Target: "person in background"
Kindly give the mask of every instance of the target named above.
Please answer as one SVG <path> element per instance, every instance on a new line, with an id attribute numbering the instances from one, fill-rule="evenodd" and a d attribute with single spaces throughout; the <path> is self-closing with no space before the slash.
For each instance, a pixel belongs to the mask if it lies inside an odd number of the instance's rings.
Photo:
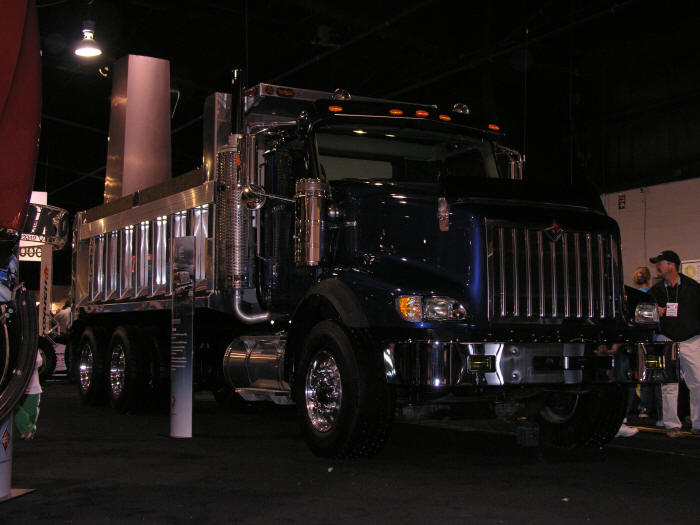
<path id="1" fill-rule="evenodd" d="M 691 434 L 700 435 L 700 283 L 680 273 L 680 257 L 672 250 L 665 250 L 655 257 L 651 258 L 650 262 L 656 265 L 656 271 L 663 279 L 650 288 L 650 293 L 656 302 L 660 320 L 660 334 L 657 340 L 667 340 L 679 342 L 679 356 L 682 373 L 690 393 L 690 408 L 692 425 Z M 678 383 L 670 383 L 662 386 L 663 410 L 663 420 L 667 435 L 672 438 L 681 437 L 681 423 L 678 416 L 677 404 L 678 398 Z"/>
<path id="2" fill-rule="evenodd" d="M 651 274 L 649 268 L 645 266 L 641 266 L 636 269 L 633 274 L 633 284 L 635 288 L 643 292 L 648 292 L 651 287 Z"/>
<path id="3" fill-rule="evenodd" d="M 19 432 L 20 438 L 26 440 L 30 440 L 34 438 L 36 434 L 40 402 L 42 390 L 39 379 L 38 369 L 43 363 L 40 353 L 38 351 L 32 376 L 21 401 L 15 409 L 14 418 L 14 422 Z"/>
<path id="4" fill-rule="evenodd" d="M 54 316 L 55 321 L 58 325 L 59 331 L 59 335 L 66 337 L 68 336 L 71 322 L 70 300 L 66 300 L 63 306 Z"/>
<path id="5" fill-rule="evenodd" d="M 662 397 L 661 384 L 651 384 L 647 383 L 640 386 L 640 407 L 638 417 L 644 419 L 649 417 L 653 413 L 656 418 L 656 427 L 663 427 L 662 402 Z M 633 285 L 635 288 L 643 292 L 648 292 L 651 287 L 651 274 L 649 268 L 645 266 L 640 266 L 634 272 L 632 277 Z"/>

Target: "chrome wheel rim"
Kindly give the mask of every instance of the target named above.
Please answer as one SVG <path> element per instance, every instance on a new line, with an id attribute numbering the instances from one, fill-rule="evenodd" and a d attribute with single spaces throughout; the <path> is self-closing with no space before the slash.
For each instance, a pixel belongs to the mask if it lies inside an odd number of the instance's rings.
<path id="1" fill-rule="evenodd" d="M 305 385 L 305 398 L 308 417 L 314 429 L 320 432 L 328 432 L 336 425 L 339 417 L 342 401 L 342 384 L 340 371 L 333 356 L 324 350 L 314 356 L 307 370 Z"/>
<path id="2" fill-rule="evenodd" d="M 93 365 L 94 360 L 91 345 L 87 344 L 81 348 L 79 367 L 79 379 L 81 391 L 85 393 L 89 390 L 92 383 Z"/>
<path id="3" fill-rule="evenodd" d="M 123 392 L 125 377 L 125 356 L 123 348 L 121 344 L 118 344 L 113 350 L 111 358 L 109 375 L 110 379 L 110 388 L 114 398 L 119 398 Z"/>

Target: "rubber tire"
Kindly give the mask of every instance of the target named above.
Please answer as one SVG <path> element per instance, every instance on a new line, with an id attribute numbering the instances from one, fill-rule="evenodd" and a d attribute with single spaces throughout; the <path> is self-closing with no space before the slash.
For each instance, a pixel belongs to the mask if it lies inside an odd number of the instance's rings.
<path id="1" fill-rule="evenodd" d="M 578 402 L 569 417 L 564 418 L 559 422 L 553 422 L 551 417 L 547 416 L 544 408 L 537 417 L 540 428 L 540 441 L 543 445 L 560 448 L 602 447 L 614 438 L 624 418 L 626 395 L 623 385 L 616 384 L 594 386 L 589 392 L 578 394 Z"/>
<path id="2" fill-rule="evenodd" d="M 157 335 L 147 335 L 142 342 L 142 352 L 146 362 L 145 393 L 146 405 L 156 409 L 169 409 L 170 405 L 170 369 L 168 356 L 164 350 Z"/>
<path id="3" fill-rule="evenodd" d="M 304 343 L 296 371 L 295 384 L 295 397 L 302 435 L 313 453 L 319 456 L 341 458 L 348 457 L 373 456 L 382 449 L 389 435 L 394 416 L 395 394 L 386 381 L 381 353 L 364 332 L 352 333 L 335 321 L 327 320 L 319 323 L 311 331 Z M 336 424 L 327 432 L 320 432 L 312 425 L 306 408 L 305 387 L 308 368 L 314 357 L 321 351 L 327 352 L 334 358 L 339 370 L 342 389 L 342 396 Z"/>
<path id="4" fill-rule="evenodd" d="M 118 412 L 123 412 L 141 410 L 149 406 L 148 395 L 148 365 L 140 348 L 136 330 L 131 327 L 119 326 L 115 330 L 110 339 L 108 354 L 107 385 L 107 392 L 110 406 Z M 112 362 L 114 358 L 114 354 L 119 348 L 124 355 L 124 376 L 121 391 L 117 394 L 112 387 Z"/>
<path id="5" fill-rule="evenodd" d="M 40 382 L 42 383 L 53 375 L 56 367 L 56 354 L 53 345 L 47 340 L 41 337 L 39 338 L 38 351 L 42 357 L 42 364 L 38 370 Z"/>
<path id="6" fill-rule="evenodd" d="M 78 393 L 84 405 L 95 406 L 104 404 L 107 399 L 107 391 L 105 353 L 104 335 L 102 330 L 98 328 L 87 327 L 83 332 L 80 338 L 78 346 L 77 353 L 75 357 Z M 86 349 L 87 346 L 92 355 L 92 369 L 89 375 L 89 384 L 85 388 L 81 377 L 81 364 L 83 360 L 83 353 Z"/>

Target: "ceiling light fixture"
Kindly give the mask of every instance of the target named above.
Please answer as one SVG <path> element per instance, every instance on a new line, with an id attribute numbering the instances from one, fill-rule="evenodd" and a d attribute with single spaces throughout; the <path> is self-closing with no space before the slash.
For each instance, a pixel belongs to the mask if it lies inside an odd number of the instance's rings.
<path id="1" fill-rule="evenodd" d="M 93 57 L 101 55 L 102 51 L 94 37 L 94 31 L 95 23 L 91 20 L 84 21 L 82 30 L 83 38 L 78 42 L 74 51 L 76 55 L 83 57 Z"/>

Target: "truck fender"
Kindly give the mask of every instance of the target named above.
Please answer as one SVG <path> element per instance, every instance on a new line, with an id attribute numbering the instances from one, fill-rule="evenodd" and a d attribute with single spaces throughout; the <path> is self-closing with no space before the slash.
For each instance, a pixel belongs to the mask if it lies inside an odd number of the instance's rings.
<path id="1" fill-rule="evenodd" d="M 369 328 L 369 323 L 362 304 L 357 296 L 348 285 L 338 279 L 326 279 L 309 289 L 296 311 L 294 317 L 304 309 L 304 305 L 313 298 L 326 300 L 337 314 L 338 320 L 342 322 L 345 326 L 352 328 Z"/>
<path id="2" fill-rule="evenodd" d="M 291 322 L 286 348 L 286 357 L 285 361 L 286 375 L 292 385 L 294 373 L 294 366 L 302 344 L 314 325 L 324 320 L 333 319 L 338 321 L 348 328 L 360 329 L 369 327 L 369 323 L 362 304 L 357 296 L 348 285 L 337 279 L 326 279 L 310 288 L 295 310 Z"/>

